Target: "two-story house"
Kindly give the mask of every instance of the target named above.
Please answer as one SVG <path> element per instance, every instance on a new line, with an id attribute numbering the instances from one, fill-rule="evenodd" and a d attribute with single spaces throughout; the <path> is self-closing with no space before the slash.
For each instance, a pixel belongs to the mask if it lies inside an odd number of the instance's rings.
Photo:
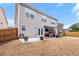
<path id="1" fill-rule="evenodd" d="M 48 15 L 33 7 L 27 3 L 18 3 L 20 4 L 16 4 L 15 20 L 15 24 L 18 29 L 18 37 L 32 37 L 30 38 L 35 37 L 49 37 L 53 35 L 54 33 L 56 36 L 57 32 L 57 19 Z"/>

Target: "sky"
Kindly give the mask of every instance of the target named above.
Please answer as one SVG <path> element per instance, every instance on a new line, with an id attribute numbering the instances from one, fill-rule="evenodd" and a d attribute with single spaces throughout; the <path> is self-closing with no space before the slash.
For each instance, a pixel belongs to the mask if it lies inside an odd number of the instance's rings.
<path id="1" fill-rule="evenodd" d="M 59 20 L 57 21 L 64 24 L 64 27 L 65 29 L 72 25 L 72 24 L 77 23 L 79 22 L 79 4 L 69 3 L 71 4 L 67 3 L 63 4 L 65 3 L 32 3 L 31 5 L 37 9 L 49 15 L 50 16 L 54 17 Z M 3 3 L 5 4 L 0 3 L 0 8 L 3 7 L 5 11 L 5 14 L 7 18 L 9 27 L 14 27 L 15 26 L 14 22 L 15 10 L 15 4 L 10 3 L 8 4 L 7 4 Z"/>

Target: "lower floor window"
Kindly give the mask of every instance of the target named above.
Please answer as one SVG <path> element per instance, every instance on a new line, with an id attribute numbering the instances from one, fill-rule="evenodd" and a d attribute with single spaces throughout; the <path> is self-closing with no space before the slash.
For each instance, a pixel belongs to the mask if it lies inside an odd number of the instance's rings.
<path id="1" fill-rule="evenodd" d="M 40 35 L 40 27 L 38 30 L 38 35 Z"/>
<path id="2" fill-rule="evenodd" d="M 22 26 L 22 30 L 25 30 L 25 26 Z"/>
<path id="3" fill-rule="evenodd" d="M 41 35 L 43 35 L 43 29 L 41 29 Z"/>
<path id="4" fill-rule="evenodd" d="M 38 35 L 43 35 L 43 29 L 39 28 L 38 31 Z"/>

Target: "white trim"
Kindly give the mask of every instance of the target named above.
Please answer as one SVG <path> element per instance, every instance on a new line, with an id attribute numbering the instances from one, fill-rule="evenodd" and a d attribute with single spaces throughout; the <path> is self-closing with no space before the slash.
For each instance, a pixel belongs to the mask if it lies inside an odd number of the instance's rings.
<path id="1" fill-rule="evenodd" d="M 18 6 L 18 37 L 19 35 L 19 28 L 20 30 L 19 25 L 19 14 L 20 16 L 19 11 L 19 4 L 17 4 Z"/>
<path id="2" fill-rule="evenodd" d="M 37 37 L 45 36 L 44 35 L 44 28 L 37 28 Z M 40 29 L 40 35 L 38 35 L 38 29 Z M 43 29 L 43 35 L 41 35 L 41 29 Z"/>

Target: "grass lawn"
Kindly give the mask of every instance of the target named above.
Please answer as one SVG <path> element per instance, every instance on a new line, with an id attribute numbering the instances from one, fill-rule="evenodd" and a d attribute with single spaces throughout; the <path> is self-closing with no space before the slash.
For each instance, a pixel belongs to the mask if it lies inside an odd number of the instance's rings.
<path id="1" fill-rule="evenodd" d="M 42 41 L 30 43 L 20 44 L 19 40 L 17 40 L 11 41 L 0 46 L 0 53 L 1 57 L 3 55 L 11 55 L 16 56 L 14 55 L 20 56 L 18 55 L 22 56 L 20 55 L 29 56 L 27 55 L 33 56 L 31 55 L 37 56 L 41 56 L 39 55 L 44 56 L 50 56 L 54 55 L 55 56 L 59 55 L 60 56 L 65 55 L 69 56 L 67 55 L 79 55 L 79 37 L 61 37 L 59 38 L 48 38 Z"/>

